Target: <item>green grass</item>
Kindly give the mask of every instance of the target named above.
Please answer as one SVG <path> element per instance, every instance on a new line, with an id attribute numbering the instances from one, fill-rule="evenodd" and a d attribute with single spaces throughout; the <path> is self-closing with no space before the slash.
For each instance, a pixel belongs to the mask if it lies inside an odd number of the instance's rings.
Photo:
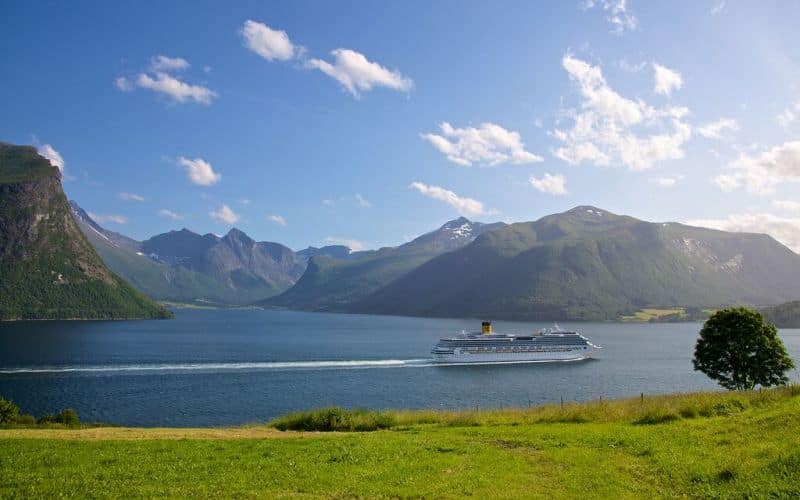
<path id="1" fill-rule="evenodd" d="M 586 404 L 477 412 L 383 412 L 395 418 L 390 429 L 371 432 L 323 433 L 265 432 L 262 427 L 214 431 L 218 437 L 209 438 L 209 431 L 176 429 L 176 438 L 169 439 L 169 430 L 139 431 L 138 438 L 82 438 L 82 433 L 102 430 L 0 431 L 0 497 L 137 497 L 141 496 L 302 497 L 605 497 L 787 497 L 800 495 L 800 434 L 795 432 L 800 421 L 800 389 L 749 393 L 711 393 Z M 27 433 L 59 432 L 62 439 L 36 438 Z M 126 429 L 111 429 L 108 436 L 122 436 Z M 228 431 L 236 437 L 221 438 Z M 253 438 L 237 437 L 252 432 Z"/>

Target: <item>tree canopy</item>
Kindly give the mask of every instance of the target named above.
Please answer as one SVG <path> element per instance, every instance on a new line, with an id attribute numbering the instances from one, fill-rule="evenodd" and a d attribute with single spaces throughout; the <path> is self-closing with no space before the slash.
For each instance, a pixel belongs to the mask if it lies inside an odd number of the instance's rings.
<path id="1" fill-rule="evenodd" d="M 794 368 L 794 362 L 789 356 L 773 324 L 765 322 L 760 312 L 743 307 L 719 310 L 707 320 L 700 332 L 700 337 L 697 342 L 693 361 L 695 370 L 701 371 L 727 389 L 736 390 L 753 389 L 756 385 L 767 387 L 786 384 L 788 380 L 786 372 Z"/>

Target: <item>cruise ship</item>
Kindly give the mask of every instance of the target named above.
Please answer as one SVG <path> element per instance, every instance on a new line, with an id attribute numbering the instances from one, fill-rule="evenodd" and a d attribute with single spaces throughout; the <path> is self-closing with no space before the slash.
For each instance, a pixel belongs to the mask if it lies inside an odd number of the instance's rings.
<path id="1" fill-rule="evenodd" d="M 590 358 L 599 347 L 591 343 L 587 338 L 575 331 L 564 331 L 557 326 L 539 331 L 529 335 L 503 334 L 493 333 L 491 322 L 485 321 L 482 325 L 482 333 L 464 333 L 452 337 L 442 338 L 431 351 L 434 361 L 450 363 L 517 363 L 555 361 L 574 361 Z"/>

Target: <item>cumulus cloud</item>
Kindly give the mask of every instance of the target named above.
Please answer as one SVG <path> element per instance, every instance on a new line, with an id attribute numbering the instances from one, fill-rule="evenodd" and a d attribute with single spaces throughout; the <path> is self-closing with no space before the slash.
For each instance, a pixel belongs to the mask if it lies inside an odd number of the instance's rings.
<path id="1" fill-rule="evenodd" d="M 361 53 L 348 49 L 339 48 L 332 51 L 333 63 L 320 59 L 312 58 L 307 61 L 306 66 L 311 69 L 317 69 L 337 81 L 354 97 L 359 97 L 361 92 L 369 91 L 376 87 L 383 87 L 404 92 L 410 91 L 413 87 L 413 81 L 396 70 L 390 70 L 375 62 L 370 61 Z"/>
<path id="2" fill-rule="evenodd" d="M 39 155 L 43 156 L 44 158 L 48 159 L 51 165 L 58 168 L 61 172 L 63 174 L 65 170 L 65 162 L 62 156 L 51 144 L 45 144 L 37 148 Z"/>
<path id="3" fill-rule="evenodd" d="M 335 206 L 335 201 L 331 199 L 324 199 L 321 201 L 323 205 L 331 207 Z"/>
<path id="4" fill-rule="evenodd" d="M 183 216 L 177 213 L 167 209 L 166 209 L 161 208 L 157 213 L 159 216 L 169 218 L 175 220 L 180 220 L 184 218 Z"/>
<path id="5" fill-rule="evenodd" d="M 624 58 L 618 61 L 618 66 L 624 71 L 631 73 L 637 73 L 644 69 L 648 64 L 645 60 L 639 63 L 631 63 Z"/>
<path id="6" fill-rule="evenodd" d="M 115 86 L 122 92 L 131 92 L 134 88 L 133 83 L 125 77 L 117 77 L 114 82 Z"/>
<path id="7" fill-rule="evenodd" d="M 142 202 L 146 200 L 143 196 L 133 193 L 124 192 L 120 192 L 119 194 L 119 198 L 126 201 L 133 201 Z"/>
<path id="8" fill-rule="evenodd" d="M 360 208 L 368 208 L 372 206 L 370 202 L 360 194 L 356 193 L 355 198 L 357 203 Z"/>
<path id="9" fill-rule="evenodd" d="M 175 58 L 171 58 L 163 55 L 159 55 L 151 58 L 151 70 L 155 72 L 168 72 L 179 71 L 189 68 L 189 63 L 184 59 L 179 57 Z"/>
<path id="10" fill-rule="evenodd" d="M 178 103 L 195 102 L 208 105 L 218 96 L 216 92 L 202 85 L 188 83 L 178 78 L 175 74 L 188 68 L 190 64 L 184 59 L 178 57 L 174 58 L 162 55 L 151 57 L 149 69 L 138 74 L 134 80 L 120 75 L 113 83 L 121 92 L 130 92 L 136 87 L 147 89 L 165 95 L 173 101 Z"/>
<path id="11" fill-rule="evenodd" d="M 128 218 L 124 216 L 120 215 L 104 215 L 96 214 L 88 212 L 89 216 L 97 223 L 106 223 L 125 224 L 128 222 Z"/>
<path id="12" fill-rule="evenodd" d="M 683 179 L 683 175 L 677 175 L 673 176 L 669 176 L 659 177 L 651 179 L 651 182 L 661 187 L 665 188 L 669 188 L 674 187 L 677 183 Z"/>
<path id="13" fill-rule="evenodd" d="M 474 199 L 461 197 L 452 191 L 433 185 L 429 185 L 419 182 L 413 182 L 409 187 L 430 198 L 446 203 L 455 209 L 460 214 L 464 216 L 474 216 L 486 213 L 482 202 Z"/>
<path id="14" fill-rule="evenodd" d="M 684 107 L 672 107 L 657 109 L 640 100 L 633 100 L 622 96 L 607 84 L 600 68 L 567 54 L 562 60 L 562 65 L 575 85 L 581 98 L 580 109 L 566 110 L 565 115 L 574 121 L 571 130 L 556 129 L 551 134 L 564 145 L 554 151 L 554 155 L 570 164 L 577 165 L 585 162 L 598 166 L 625 165 L 631 170 L 643 170 L 662 160 L 680 159 L 684 157 L 683 145 L 691 136 L 691 127 L 682 120 L 690 112 Z"/>
<path id="15" fill-rule="evenodd" d="M 216 211 L 209 212 L 210 218 L 229 224 L 233 224 L 237 222 L 241 217 L 233 211 L 228 205 L 224 204 Z"/>
<path id="16" fill-rule="evenodd" d="M 714 182 L 724 191 L 730 191 L 742 187 L 753 193 L 760 194 L 768 194 L 774 192 L 779 184 L 800 182 L 800 141 L 790 141 L 753 155 L 741 153 L 739 158 L 729 164 L 727 172 L 714 178 Z"/>
<path id="17" fill-rule="evenodd" d="M 173 76 L 162 72 L 155 72 L 152 76 L 146 73 L 142 73 L 138 75 L 136 82 L 139 87 L 151 90 L 155 92 L 164 94 L 176 102 L 181 103 L 192 101 L 206 105 L 210 105 L 213 100 L 218 94 L 205 86 L 190 84 L 180 80 Z"/>
<path id="18" fill-rule="evenodd" d="M 628 9 L 627 0 L 585 0 L 583 3 L 584 10 L 592 9 L 597 6 L 605 12 L 607 21 L 612 25 L 611 33 L 620 35 L 627 30 L 635 30 L 638 26 L 638 20 Z"/>
<path id="19" fill-rule="evenodd" d="M 329 236 L 325 238 L 325 242 L 331 245 L 342 245 L 348 247 L 352 251 L 361 251 L 366 248 L 366 244 L 358 240 L 352 239 Z"/>
<path id="20" fill-rule="evenodd" d="M 675 90 L 680 90 L 683 85 L 683 80 L 682 76 L 679 72 L 666 67 L 657 63 L 653 63 L 654 75 L 655 82 L 654 91 L 657 93 L 668 96 Z"/>
<path id="21" fill-rule="evenodd" d="M 430 143 L 438 150 L 445 155 L 449 161 L 464 166 L 469 166 L 475 163 L 491 166 L 496 166 L 504 163 L 525 164 L 544 161 L 541 157 L 525 150 L 524 145 L 518 132 L 507 130 L 499 125 L 492 123 L 484 123 L 477 127 L 454 128 L 448 122 L 443 122 L 440 126 L 441 134 L 428 133 L 422 134 L 422 138 Z"/>
<path id="22" fill-rule="evenodd" d="M 706 138 L 719 140 L 724 138 L 724 132 L 729 131 L 734 132 L 739 130 L 739 126 L 737 120 L 726 118 L 722 118 L 714 122 L 708 123 L 697 128 L 697 132 L 702 136 Z"/>
<path id="23" fill-rule="evenodd" d="M 776 200 L 771 203 L 776 208 L 791 212 L 796 212 L 800 213 L 800 202 L 796 201 L 788 200 Z"/>
<path id="24" fill-rule="evenodd" d="M 532 176 L 529 179 L 530 184 L 539 191 L 554 195 L 563 195 L 567 194 L 566 185 L 566 180 L 564 176 L 559 174 L 552 175 L 546 172 L 543 177 L 539 178 Z"/>
<path id="25" fill-rule="evenodd" d="M 800 114 L 800 99 L 789 107 L 785 108 L 776 118 L 780 126 L 784 128 L 788 128 L 797 118 L 798 114 Z"/>
<path id="26" fill-rule="evenodd" d="M 768 234 L 796 252 L 800 252 L 800 218 L 792 218 L 782 217 L 767 213 L 750 214 L 745 212 L 744 214 L 734 214 L 722 219 L 701 219 L 689 221 L 686 224 L 717 229 L 726 231 L 760 233 Z"/>
<path id="27" fill-rule="evenodd" d="M 278 60 L 283 61 L 289 60 L 297 56 L 303 52 L 302 48 L 292 43 L 285 31 L 279 30 L 275 30 L 262 23 L 251 20 L 246 20 L 240 30 L 243 41 L 245 47 L 268 61 Z"/>
<path id="28" fill-rule="evenodd" d="M 281 226 L 285 226 L 287 225 L 287 221 L 286 220 L 283 216 L 277 215 L 267 215 L 267 220 Z"/>
<path id="29" fill-rule="evenodd" d="M 221 180 L 221 174 L 213 171 L 211 164 L 201 158 L 189 159 L 181 156 L 178 160 L 178 164 L 186 169 L 189 180 L 193 183 L 198 185 L 207 186 L 213 185 L 217 183 Z"/>
<path id="30" fill-rule="evenodd" d="M 716 15 L 720 13 L 724 10 L 726 6 L 726 0 L 722 0 L 715 3 L 710 10 L 710 14 L 712 15 Z"/>

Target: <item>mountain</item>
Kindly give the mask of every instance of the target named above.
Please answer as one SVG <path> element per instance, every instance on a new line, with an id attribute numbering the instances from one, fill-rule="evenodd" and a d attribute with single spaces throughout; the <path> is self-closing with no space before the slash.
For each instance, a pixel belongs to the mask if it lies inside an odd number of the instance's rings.
<path id="1" fill-rule="evenodd" d="M 170 312 L 141 294 L 106 267 L 74 221 L 69 204 L 62 190 L 60 171 L 37 153 L 36 148 L 0 143 L 0 319 L 103 319 L 166 318 L 171 316 Z"/>
<path id="2" fill-rule="evenodd" d="M 303 250 L 298 251 L 297 254 L 301 259 L 307 262 L 310 258 L 315 257 L 325 256 L 341 260 L 353 260 L 367 253 L 362 251 L 354 252 L 349 247 L 342 245 L 331 245 L 319 248 L 311 246 Z"/>
<path id="3" fill-rule="evenodd" d="M 438 229 L 397 247 L 387 247 L 376 251 L 364 252 L 347 259 L 339 259 L 328 256 L 314 256 L 310 258 L 305 272 L 294 286 L 282 294 L 262 302 L 263 306 L 307 310 L 346 311 L 351 305 L 437 256 L 464 246 L 483 233 L 502 227 L 503 223 L 485 224 L 470 221 L 463 217 L 447 223 Z"/>
<path id="4" fill-rule="evenodd" d="M 545 217 L 537 221 L 513 224 L 485 233 L 463 248 L 438 256 L 356 302 L 349 303 L 343 308 L 352 312 L 405 315 L 504 318 L 545 320 L 562 319 L 593 320 L 614 319 L 641 308 L 671 306 L 712 307 L 742 303 L 755 305 L 776 303 L 800 296 L 800 256 L 766 235 L 725 232 L 673 223 L 651 223 L 588 206 L 581 206 L 564 213 Z"/>
<path id="5" fill-rule="evenodd" d="M 767 307 L 760 310 L 766 320 L 773 323 L 780 328 L 800 328 L 800 301 L 792 301 L 775 306 Z"/>
<path id="6" fill-rule="evenodd" d="M 74 216 L 86 236 L 109 267 L 129 281 L 139 290 L 151 297 L 160 300 L 231 305 L 248 304 L 274 295 L 293 285 L 305 269 L 305 260 L 283 245 L 267 242 L 256 242 L 240 230 L 232 229 L 224 238 L 212 234 L 200 235 L 187 229 L 160 234 L 142 242 L 108 230 L 96 223 L 91 216 L 73 201 L 72 206 Z"/>

